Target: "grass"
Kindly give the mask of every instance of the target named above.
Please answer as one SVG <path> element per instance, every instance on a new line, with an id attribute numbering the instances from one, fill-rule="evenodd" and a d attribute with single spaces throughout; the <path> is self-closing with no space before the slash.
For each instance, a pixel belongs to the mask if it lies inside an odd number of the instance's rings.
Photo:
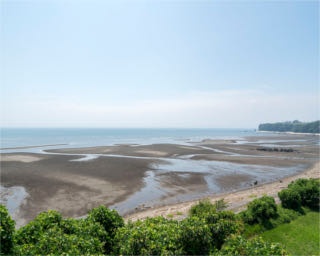
<path id="1" fill-rule="evenodd" d="M 319 241 L 319 227 L 320 213 L 311 211 L 305 215 L 301 216 L 289 223 L 283 224 L 271 230 L 268 230 L 260 235 L 267 241 L 280 243 L 285 246 L 287 251 L 293 255 L 319 255 L 320 250 Z"/>
<path id="2" fill-rule="evenodd" d="M 266 221 L 261 223 L 251 224 L 245 224 L 245 229 L 243 235 L 247 238 L 251 238 L 261 234 L 266 231 L 272 229 L 276 228 L 278 226 L 286 223 L 290 223 L 292 221 L 296 219 L 303 214 L 303 213 L 295 211 L 295 210 L 283 208 L 282 206 L 278 205 L 277 206 L 278 217 L 269 219 Z M 311 211 L 307 208 L 303 208 L 303 212 L 309 212 Z"/>

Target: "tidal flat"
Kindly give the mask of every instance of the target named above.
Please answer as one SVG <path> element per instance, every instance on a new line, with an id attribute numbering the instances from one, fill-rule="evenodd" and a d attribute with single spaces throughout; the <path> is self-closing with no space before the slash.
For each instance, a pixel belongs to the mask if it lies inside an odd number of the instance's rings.
<path id="1" fill-rule="evenodd" d="M 11 213 L 19 225 L 23 225 L 35 217 L 38 213 L 51 209 L 58 210 L 66 217 L 80 217 L 85 215 L 89 210 L 102 204 L 117 210 L 124 216 L 137 212 L 156 207 L 190 201 L 214 195 L 232 192 L 271 182 L 277 182 L 286 177 L 298 174 L 309 168 L 319 161 L 319 136 L 305 135 L 280 134 L 276 136 L 266 136 L 245 137 L 240 140 L 206 140 L 185 144 L 155 144 L 147 145 L 129 144 L 81 148 L 66 148 L 47 150 L 41 150 L 37 153 L 23 152 L 1 153 L 1 196 L 3 203 L 7 202 L 8 190 L 14 187 L 23 188 L 26 194 L 19 204 Z M 289 152 L 280 150 L 284 148 L 293 150 Z M 265 148 L 274 150 L 257 150 Z"/>

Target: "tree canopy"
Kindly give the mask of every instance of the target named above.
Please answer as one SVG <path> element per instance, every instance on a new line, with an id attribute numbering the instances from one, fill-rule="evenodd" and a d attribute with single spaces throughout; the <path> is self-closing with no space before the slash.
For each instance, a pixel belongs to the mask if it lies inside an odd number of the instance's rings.
<path id="1" fill-rule="evenodd" d="M 307 133 L 320 133 L 320 121 L 308 122 L 301 122 L 297 120 L 292 121 L 272 123 L 264 123 L 259 125 L 259 131 L 269 131 L 286 132 Z"/>

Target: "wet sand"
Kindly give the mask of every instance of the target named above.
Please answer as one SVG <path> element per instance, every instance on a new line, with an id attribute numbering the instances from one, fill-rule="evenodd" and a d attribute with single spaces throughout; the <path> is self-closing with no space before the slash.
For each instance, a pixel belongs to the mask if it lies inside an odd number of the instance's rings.
<path id="1" fill-rule="evenodd" d="M 195 146 L 180 145 L 170 144 L 154 144 L 150 145 L 125 145 L 105 146 L 99 147 L 81 148 L 50 150 L 47 152 L 62 153 L 85 154 L 108 154 L 129 156 L 146 157 L 175 157 L 183 155 L 195 154 L 208 154 L 212 153 L 212 150 L 205 149 Z"/>
<path id="2" fill-rule="evenodd" d="M 17 161 L 13 161 L 14 155 L 6 155 L 2 156 L 5 160 L 1 159 L 1 184 L 6 187 L 20 186 L 25 188 L 29 196 L 23 205 L 20 210 L 19 218 L 24 219 L 22 223 L 31 220 L 40 212 L 50 209 L 54 209 L 60 211 L 65 217 L 78 217 L 86 214 L 91 209 L 100 205 L 110 205 L 122 200 L 135 191 L 141 188 L 144 185 L 142 179 L 145 171 L 149 169 L 149 164 L 154 161 L 142 159 L 114 158 L 109 158 L 102 157 L 93 161 L 75 162 L 69 161 L 78 157 L 55 155 L 25 154 L 19 154 L 15 156 Z M 26 162 L 25 159 L 37 159 L 32 162 Z M 11 161 L 8 161 L 8 156 Z"/>
<path id="3" fill-rule="evenodd" d="M 229 192 L 205 198 L 213 203 L 219 200 L 223 199 L 227 205 L 227 210 L 231 210 L 237 212 L 239 212 L 246 209 L 246 205 L 253 200 L 262 196 L 266 195 L 271 196 L 275 198 L 277 203 L 279 203 L 278 192 L 286 188 L 291 182 L 300 178 L 320 178 L 320 161 L 314 165 L 314 166 L 299 174 L 295 175 L 273 182 L 265 184 L 254 186 L 252 188 Z M 161 207 L 156 207 L 153 209 L 148 209 L 143 211 L 130 214 L 124 218 L 128 221 L 132 221 L 141 220 L 145 219 L 149 217 L 161 216 L 178 220 L 187 217 L 191 207 L 199 202 L 199 200 L 192 201 L 163 206 Z"/>
<path id="4" fill-rule="evenodd" d="M 189 202 L 197 198 L 210 196 L 216 198 L 218 192 L 228 193 L 249 188 L 253 189 L 254 182 L 259 178 L 259 183 L 277 180 L 277 185 L 280 179 L 284 180 L 284 176 L 294 175 L 312 166 L 319 161 L 319 137 L 303 135 L 281 135 L 277 136 L 261 136 L 246 138 L 242 141 L 222 140 L 208 140 L 188 145 L 160 144 L 148 145 L 120 145 L 100 147 L 51 150 L 44 154 L 22 153 L 1 154 L 1 185 L 7 187 L 20 186 L 24 188 L 29 195 L 15 216 L 21 226 L 34 218 L 38 213 L 50 209 L 58 210 L 66 217 L 77 217 L 85 215 L 89 210 L 99 205 L 112 206 L 131 219 L 177 212 L 180 206 L 171 206 L 182 201 L 185 205 L 179 211 L 186 209 L 190 206 Z M 294 152 L 268 152 L 256 150 L 257 148 L 275 144 L 280 148 L 293 148 Z M 83 159 L 89 156 L 88 161 L 73 161 Z M 147 204 L 140 198 L 146 196 Z M 157 208 L 162 205 L 170 205 L 169 207 Z M 149 212 L 140 213 L 148 208 Z"/>

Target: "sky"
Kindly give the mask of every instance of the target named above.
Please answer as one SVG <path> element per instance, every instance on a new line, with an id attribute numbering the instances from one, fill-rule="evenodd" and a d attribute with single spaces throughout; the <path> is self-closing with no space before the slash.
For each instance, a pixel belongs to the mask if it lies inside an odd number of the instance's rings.
<path id="1" fill-rule="evenodd" d="M 106 127 L 227 128 L 256 128 L 260 123 L 292 120 L 311 121 L 320 119 L 319 58 L 319 1 L 168 1 L 162 1 L 42 0 L 0 0 L 1 11 L 0 70 L 1 127 Z"/>

